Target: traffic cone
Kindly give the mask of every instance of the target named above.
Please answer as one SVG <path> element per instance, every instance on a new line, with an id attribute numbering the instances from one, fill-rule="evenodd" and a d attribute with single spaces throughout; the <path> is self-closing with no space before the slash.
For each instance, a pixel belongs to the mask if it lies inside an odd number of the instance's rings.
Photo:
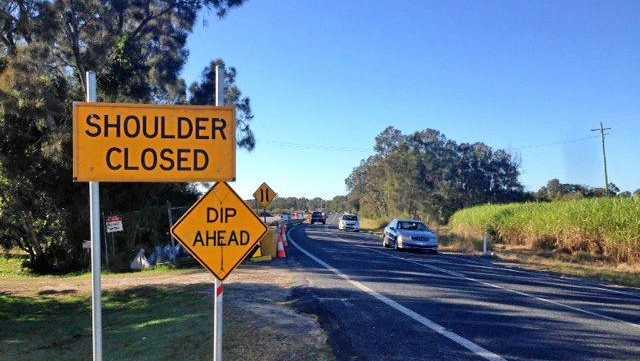
<path id="1" fill-rule="evenodd" d="M 277 247 L 277 257 L 280 258 L 286 258 L 286 255 L 283 243 L 282 238 L 278 238 Z"/>

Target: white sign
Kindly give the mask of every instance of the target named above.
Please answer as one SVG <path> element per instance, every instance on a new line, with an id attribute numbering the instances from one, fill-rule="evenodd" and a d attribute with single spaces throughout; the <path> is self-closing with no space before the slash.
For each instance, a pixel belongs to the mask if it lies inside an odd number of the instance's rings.
<path id="1" fill-rule="evenodd" d="M 119 232 L 123 231 L 122 217 L 118 216 L 111 216 L 106 219 L 106 232 L 109 233 Z"/>

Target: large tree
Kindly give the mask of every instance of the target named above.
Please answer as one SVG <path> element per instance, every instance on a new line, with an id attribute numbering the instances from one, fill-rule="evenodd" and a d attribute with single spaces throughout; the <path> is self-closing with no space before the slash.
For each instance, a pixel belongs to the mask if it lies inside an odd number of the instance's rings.
<path id="1" fill-rule="evenodd" d="M 71 176 L 71 105 L 73 101 L 84 100 L 84 73 L 88 70 L 97 71 L 98 101 L 173 103 L 189 103 L 185 82 L 178 76 L 188 56 L 186 41 L 200 11 L 204 9 L 215 11 L 220 18 L 230 9 L 241 4 L 242 0 L 8 0 L 0 3 L 0 237 L 4 243 L 18 245 L 29 254 L 29 266 L 38 271 L 62 271 L 77 268 L 83 239 L 88 237 L 87 184 L 73 184 Z M 188 184 L 103 184 L 101 197 L 104 208 L 123 211 L 160 205 L 169 200 L 179 203 L 188 202 L 197 196 L 196 190 Z M 239 146 L 251 150 L 255 142 L 249 126 L 251 116 L 248 99 L 240 97 L 238 87 L 229 87 L 239 95 L 237 101 L 246 104 L 242 126 Z M 234 73 L 228 75 L 228 83 L 233 84 Z"/>
<path id="2" fill-rule="evenodd" d="M 483 143 L 456 143 L 434 129 L 428 129 L 407 135 L 392 127 L 388 127 L 375 138 L 375 154 L 356 167 L 346 181 L 349 192 L 349 199 L 365 217 L 386 217 L 402 215 L 417 217 L 421 216 L 432 222 L 445 222 L 452 213 L 461 208 L 488 202 L 498 203 L 519 200 L 523 195 L 523 188 L 519 181 L 518 162 L 513 156 L 502 150 L 495 150 Z"/>

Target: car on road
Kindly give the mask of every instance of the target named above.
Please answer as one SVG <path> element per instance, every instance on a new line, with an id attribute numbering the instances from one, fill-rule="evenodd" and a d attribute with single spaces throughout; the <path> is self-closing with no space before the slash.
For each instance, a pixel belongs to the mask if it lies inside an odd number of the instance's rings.
<path id="1" fill-rule="evenodd" d="M 283 222 L 289 222 L 293 219 L 292 218 L 291 214 L 287 213 L 282 213 L 280 216 L 280 221 Z"/>
<path id="2" fill-rule="evenodd" d="M 323 213 L 318 211 L 313 211 L 315 212 L 312 212 L 309 223 L 311 224 L 318 223 L 326 224 L 326 219 Z"/>
<path id="3" fill-rule="evenodd" d="M 266 211 L 263 211 L 258 214 L 258 215 L 261 221 L 268 225 L 276 224 L 278 222 L 279 218 Z"/>
<path id="4" fill-rule="evenodd" d="M 338 229 L 343 230 L 351 230 L 357 232 L 361 231 L 360 230 L 358 216 L 353 214 L 345 213 L 340 218 L 338 222 Z"/>
<path id="5" fill-rule="evenodd" d="M 398 250 L 409 249 L 422 249 L 437 252 L 438 248 L 438 240 L 436 234 L 429 229 L 423 222 L 416 220 L 408 220 L 394 219 L 385 227 L 383 237 L 383 247 L 392 247 Z"/>

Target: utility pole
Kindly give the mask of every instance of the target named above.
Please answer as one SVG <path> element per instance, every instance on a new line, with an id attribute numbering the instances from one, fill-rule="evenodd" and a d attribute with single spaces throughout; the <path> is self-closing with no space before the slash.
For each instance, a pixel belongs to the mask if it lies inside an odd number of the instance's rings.
<path id="1" fill-rule="evenodd" d="M 609 135 L 604 132 L 612 129 L 610 128 L 604 128 L 603 124 L 604 123 L 600 122 L 600 128 L 592 129 L 590 130 L 592 131 L 596 131 L 600 132 L 602 145 L 603 160 L 604 168 L 604 173 L 605 183 L 604 194 L 606 197 L 609 193 L 609 183 L 608 178 L 607 163 L 605 143 L 605 135 Z"/>

